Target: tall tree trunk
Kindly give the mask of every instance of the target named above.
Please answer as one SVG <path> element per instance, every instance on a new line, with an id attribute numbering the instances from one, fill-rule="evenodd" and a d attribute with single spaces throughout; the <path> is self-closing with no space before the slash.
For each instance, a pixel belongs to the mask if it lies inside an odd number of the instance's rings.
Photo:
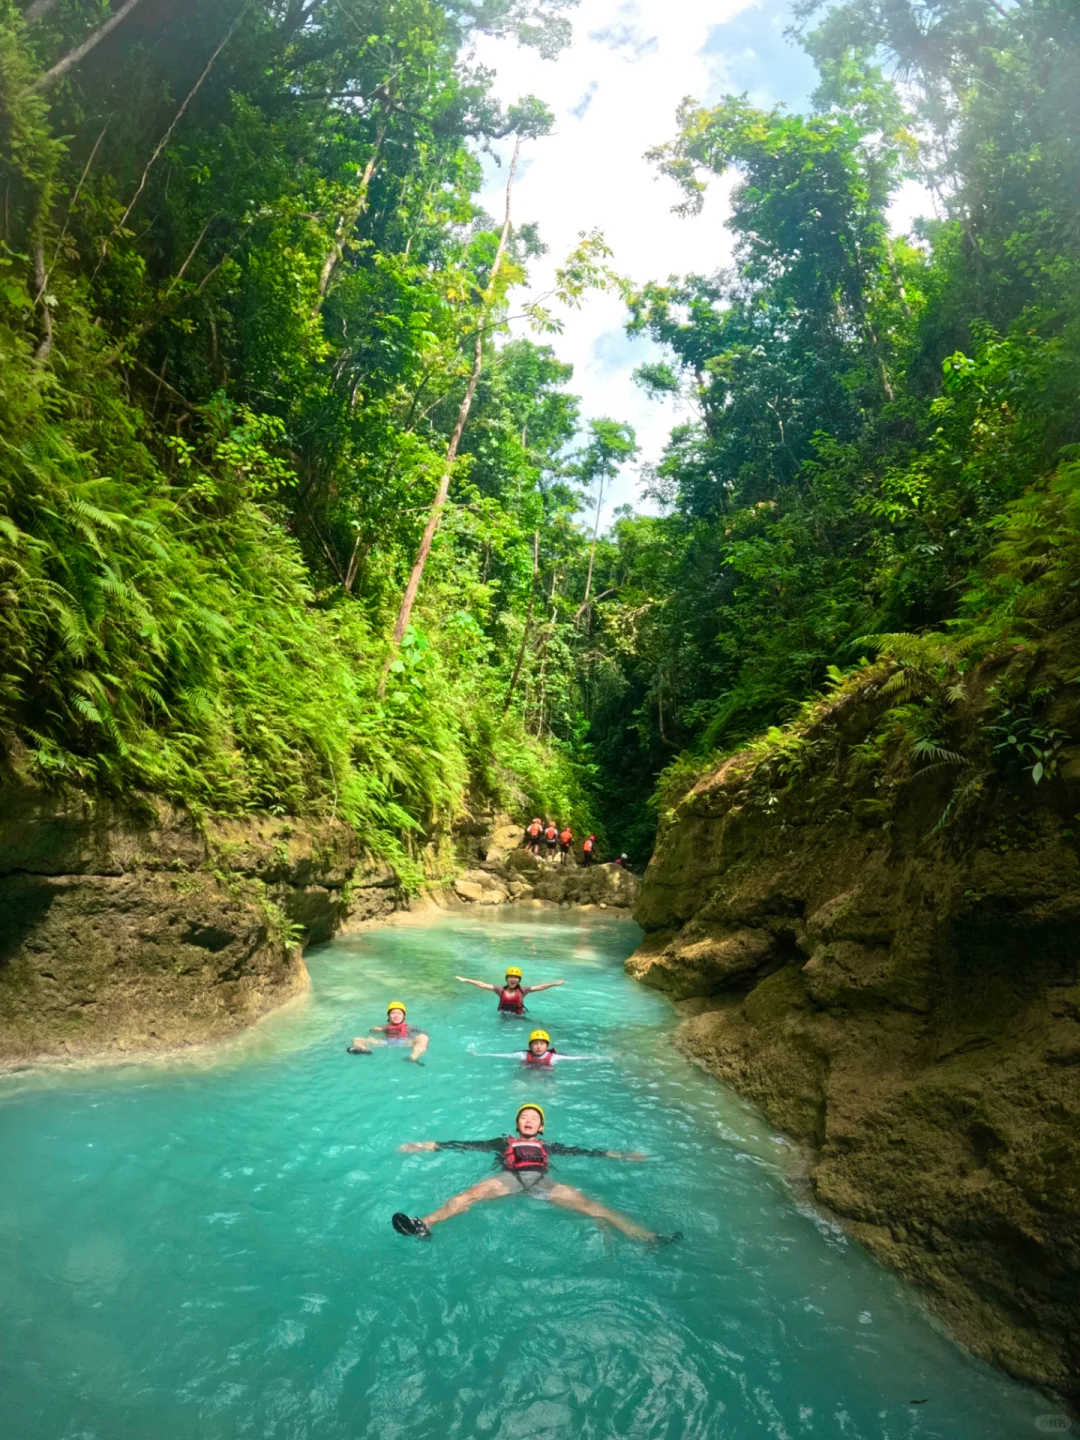
<path id="1" fill-rule="evenodd" d="M 251 6 L 253 0 L 247 0 L 235 17 L 192 88 L 176 112 L 164 135 L 155 148 L 143 171 L 136 191 L 121 217 L 103 243 L 95 277 L 105 257 L 109 243 L 125 226 L 146 186 L 152 168 L 168 144 L 177 126 L 208 76 L 214 64 Z"/>
<path id="2" fill-rule="evenodd" d="M 590 549 L 586 585 L 583 600 L 575 615 L 575 624 L 586 611 L 589 605 L 590 596 L 601 511 L 605 477 L 601 474 L 593 534 Z"/>
<path id="3" fill-rule="evenodd" d="M 41 320 L 42 333 L 39 343 L 35 350 L 34 358 L 36 365 L 43 366 L 49 358 L 53 344 L 53 327 L 47 292 L 48 277 L 45 266 L 43 242 L 39 239 L 35 244 L 33 250 L 33 266 L 36 303 L 41 305 L 42 322 Z"/>
<path id="4" fill-rule="evenodd" d="M 442 474 L 401 603 L 391 638 L 389 653 L 384 663 L 379 689 L 380 696 L 385 690 L 386 678 L 408 625 L 433 541 L 438 529 L 447 499 L 457 453 L 481 373 L 483 362 L 484 321 L 494 298 L 496 281 L 505 255 L 510 229 L 511 197 L 520 147 L 519 139 L 515 145 L 507 183 L 505 217 L 489 280 L 478 314 L 473 363 L 467 387 L 450 440 Z"/>
<path id="5" fill-rule="evenodd" d="M 82 44 L 71 51 L 33 83 L 29 88 L 32 92 L 45 87 L 64 75 L 77 64 L 117 27 L 138 4 L 141 0 L 125 0 L 120 9 L 88 36 Z M 33 23 L 30 16 L 38 20 L 51 6 L 33 6 L 28 13 L 27 23 Z"/>
<path id="6" fill-rule="evenodd" d="M 534 611 L 539 568 L 538 561 L 539 531 L 535 530 L 533 538 L 533 559 L 532 580 L 529 603 L 521 641 L 514 669 L 506 693 L 502 709 L 504 715 L 508 709 L 518 682 L 528 642 Z"/>
<path id="7" fill-rule="evenodd" d="M 539 719 L 536 733 L 538 738 L 542 734 L 546 704 L 546 673 L 548 646 L 555 633 L 557 622 L 558 609 L 556 598 L 559 575 L 557 567 L 553 567 L 551 591 L 548 600 L 552 608 L 546 631 L 537 651 L 540 658 L 540 666 L 538 678 L 538 696 Z"/>
<path id="8" fill-rule="evenodd" d="M 333 275 L 344 254 L 346 239 L 367 208 L 368 193 L 385 137 L 387 125 L 387 107 L 384 105 L 377 132 L 373 151 L 365 166 L 354 203 L 340 215 L 335 234 L 334 242 L 325 259 L 320 273 L 316 300 L 310 312 L 310 320 L 316 319 L 326 298 Z"/>
<path id="9" fill-rule="evenodd" d="M 47 16 L 56 6 L 59 0 L 33 0 L 32 4 L 28 7 L 23 16 L 24 23 L 27 27 L 31 26 Z"/>

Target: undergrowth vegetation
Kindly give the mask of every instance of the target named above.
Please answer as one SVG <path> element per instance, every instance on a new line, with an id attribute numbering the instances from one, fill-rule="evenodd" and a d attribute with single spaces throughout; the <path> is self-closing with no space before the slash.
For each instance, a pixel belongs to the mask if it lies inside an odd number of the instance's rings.
<path id="1" fill-rule="evenodd" d="M 512 186 L 519 146 L 541 141 L 554 120 L 534 96 L 503 108 L 470 50 L 479 34 L 507 34 L 553 55 L 566 43 L 569 0 L 159 0 L 121 11 L 107 0 L 0 0 L 0 739 L 4 761 L 44 783 L 161 796 L 206 809 L 340 817 L 401 864 L 466 808 L 494 804 L 557 816 L 645 860 L 659 810 L 724 756 L 786 785 L 804 771 L 834 708 L 871 689 L 882 714 L 849 763 L 869 776 L 902 752 L 910 781 L 955 773 L 951 825 L 990 772 L 1027 786 L 1053 782 L 1072 737 L 1056 695 L 1076 678 L 1060 656 L 1046 685 L 1020 683 L 987 701 L 985 669 L 1069 626 L 1080 602 L 1080 88 L 1080 14 L 1071 0 L 798 0 L 795 15 L 822 82 L 804 116 L 734 97 L 680 108 L 676 136 L 652 155 L 692 218 L 707 184 L 733 173 L 730 268 L 631 288 L 611 268 L 602 235 L 590 233 L 558 269 L 554 296 L 524 309 L 540 336 L 558 332 L 558 310 L 599 286 L 628 299 L 628 328 L 661 348 L 637 376 L 647 393 L 680 397 L 684 416 L 646 482 L 656 512 L 600 526 L 605 487 L 638 454 L 633 428 L 613 418 L 582 423 L 569 372 L 548 343 L 507 335 L 514 294 L 544 245 L 537 226 L 516 222 Z M 479 209 L 485 151 L 509 161 L 505 218 Z M 890 233 L 890 204 L 912 179 L 933 199 L 908 235 Z M 974 703 L 986 709 L 977 745 L 959 719 Z"/>
<path id="2" fill-rule="evenodd" d="M 472 350 L 479 304 L 492 293 L 495 235 L 472 198 L 481 178 L 475 149 L 508 132 L 542 133 L 541 106 L 503 114 L 457 57 L 477 21 L 468 7 L 368 5 L 359 45 L 354 10 L 287 3 L 164 6 L 144 25 L 138 13 L 56 80 L 41 73 L 95 32 L 103 6 L 75 3 L 29 11 L 0 0 L 0 743 L 7 763 L 42 784 L 167 797 L 195 808 L 338 817 L 355 826 L 369 849 L 407 865 L 427 834 L 473 805 L 500 804 L 589 823 L 589 758 L 510 696 L 512 611 L 524 612 L 534 531 L 573 556 L 585 543 L 572 521 L 579 497 L 560 477 L 559 455 L 575 432 L 575 403 L 549 350 L 527 343 L 491 348 L 450 515 L 402 642 L 388 655 L 388 630 L 441 467 Z M 487 5 L 481 23 L 543 45 L 558 42 L 561 4 Z M 511 280 L 535 244 L 526 227 L 509 235 Z"/>

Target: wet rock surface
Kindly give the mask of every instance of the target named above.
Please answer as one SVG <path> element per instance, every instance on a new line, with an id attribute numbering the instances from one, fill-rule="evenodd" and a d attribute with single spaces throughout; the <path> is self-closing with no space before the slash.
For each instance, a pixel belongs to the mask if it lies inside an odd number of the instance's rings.
<path id="1" fill-rule="evenodd" d="M 632 908 L 640 896 L 641 882 L 637 876 L 613 863 L 582 866 L 577 848 L 569 860 L 538 858 L 523 847 L 524 829 L 498 813 L 466 820 L 456 828 L 456 845 L 461 862 L 470 866 L 453 884 L 454 895 L 465 903 L 483 905 L 536 902 L 552 905 L 620 910 Z"/>
<path id="2" fill-rule="evenodd" d="M 182 810 L 146 799 L 140 810 L 103 799 L 50 793 L 10 777 L 0 787 L 0 1067 L 166 1050 L 232 1035 L 307 988 L 302 948 L 410 906 L 395 871 L 366 859 L 354 830 L 342 823 L 303 822 L 269 816 L 196 818 Z M 435 835 L 427 847 L 436 887 L 429 899 L 479 907 L 518 903 L 606 908 L 624 912 L 638 899 L 640 881 L 612 865 L 589 867 L 536 860 L 520 846 L 524 831 L 501 813 L 466 816 L 454 827 L 448 847 Z M 448 864 L 458 872 L 449 889 L 444 888 Z"/>
<path id="3" fill-rule="evenodd" d="M 1080 1402 L 1080 872 L 1073 818 L 1080 809 L 1078 781 L 1068 775 L 1040 790 L 988 786 L 985 803 L 965 827 L 933 832 L 950 794 L 946 784 L 901 782 L 864 793 L 847 761 L 873 721 L 856 706 L 832 725 L 797 777 L 779 783 L 739 756 L 700 781 L 675 810 L 647 872 L 635 917 L 650 934 L 627 964 L 629 973 L 684 1003 L 680 1043 L 711 1072 L 757 1103 L 772 1122 L 808 1146 L 813 1191 L 875 1255 L 921 1287 L 964 1343 L 1013 1373 Z"/>

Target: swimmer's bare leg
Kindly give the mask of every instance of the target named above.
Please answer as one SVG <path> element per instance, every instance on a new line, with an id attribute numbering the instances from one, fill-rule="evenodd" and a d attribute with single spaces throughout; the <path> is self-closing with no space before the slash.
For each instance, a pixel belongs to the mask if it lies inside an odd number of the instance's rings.
<path id="1" fill-rule="evenodd" d="M 370 1054 L 373 1047 L 386 1045 L 386 1041 L 380 1038 L 366 1037 L 355 1036 L 352 1041 L 352 1047 L 357 1050 Z"/>
<path id="2" fill-rule="evenodd" d="M 591 1199 L 581 1192 L 564 1184 L 555 1184 L 547 1193 L 548 1200 L 559 1207 L 589 1216 L 599 1222 L 609 1223 L 633 1240 L 644 1242 L 654 1241 L 658 1238 L 655 1233 L 638 1224 L 626 1216 Z"/>
<path id="3" fill-rule="evenodd" d="M 421 1057 L 427 1050 L 429 1043 L 429 1038 L 426 1033 L 422 1033 L 415 1038 L 408 1057 L 409 1061 L 419 1062 Z"/>
<path id="4" fill-rule="evenodd" d="M 506 1196 L 519 1187 L 515 1183 L 502 1176 L 494 1176 L 472 1186 L 449 1199 L 435 1211 L 423 1217 L 423 1223 L 429 1227 L 464 1213 L 476 1203 Z"/>

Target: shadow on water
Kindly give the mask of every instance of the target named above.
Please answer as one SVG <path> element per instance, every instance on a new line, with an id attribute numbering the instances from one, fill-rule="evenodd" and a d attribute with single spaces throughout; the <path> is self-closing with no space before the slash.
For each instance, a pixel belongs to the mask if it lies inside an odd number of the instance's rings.
<path id="1" fill-rule="evenodd" d="M 791 1150 L 754 1111 L 689 1065 L 669 1044 L 674 1015 L 666 999 L 627 980 L 621 964 L 638 939 L 635 926 L 606 918 L 507 912 L 380 930 L 342 939 L 309 954 L 312 994 L 226 1049 L 167 1064 L 20 1077 L 0 1084 L 0 1139 L 8 1179 L 0 1198 L 3 1345 L 0 1374 L 6 1433 L 24 1440 L 410 1437 L 552 1437 L 843 1437 L 972 1440 L 1036 1435 L 1056 1411 L 956 1348 L 901 1285 L 793 1193 L 785 1178 Z M 388 1217 L 399 1208 L 418 1215 L 488 1173 L 489 1156 L 470 1152 L 399 1153 L 402 1140 L 487 1138 L 505 1132 L 524 1099 L 545 1105 L 548 1138 L 590 1147 L 647 1150 L 645 1164 L 564 1157 L 556 1175 L 661 1232 L 684 1231 L 684 1242 L 656 1251 L 523 1195 L 476 1206 L 422 1243 L 394 1235 Z M 533 983 L 565 976 L 566 986 L 531 997 L 529 1011 L 565 1053 L 609 1056 L 537 1077 L 490 1053 L 520 1049 L 530 1026 L 497 1017 L 494 996 L 456 983 L 455 973 L 495 981 L 514 962 Z M 344 1053 L 351 1035 L 381 1021 L 388 1000 L 401 998 L 432 1039 L 424 1068 L 390 1049 L 362 1059 Z"/>

